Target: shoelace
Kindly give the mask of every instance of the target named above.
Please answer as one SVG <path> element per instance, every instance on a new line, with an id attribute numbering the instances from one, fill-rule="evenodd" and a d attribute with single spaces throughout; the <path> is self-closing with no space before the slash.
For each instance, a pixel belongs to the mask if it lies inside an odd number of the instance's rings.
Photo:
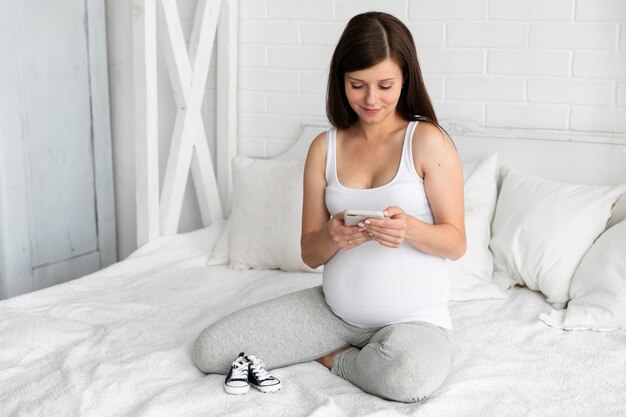
<path id="1" fill-rule="evenodd" d="M 231 378 L 232 379 L 246 379 L 247 377 L 247 371 L 248 371 L 247 367 L 245 363 L 235 362 L 234 361 L 232 366 L 233 370 Z"/>
<path id="2" fill-rule="evenodd" d="M 268 379 L 273 379 L 272 375 L 265 369 L 265 364 L 261 360 L 256 358 L 252 356 L 247 356 L 250 361 L 250 368 L 258 380 L 262 381 Z"/>

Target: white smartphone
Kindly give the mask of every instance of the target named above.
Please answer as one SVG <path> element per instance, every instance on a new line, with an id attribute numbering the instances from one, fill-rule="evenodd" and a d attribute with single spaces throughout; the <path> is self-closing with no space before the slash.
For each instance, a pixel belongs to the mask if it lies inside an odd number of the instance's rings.
<path id="1" fill-rule="evenodd" d="M 374 218 L 377 219 L 384 219 L 386 218 L 383 213 L 383 211 L 369 210 L 363 210 L 349 209 L 344 211 L 344 221 L 346 226 L 355 226 L 360 222 L 365 220 Z"/>

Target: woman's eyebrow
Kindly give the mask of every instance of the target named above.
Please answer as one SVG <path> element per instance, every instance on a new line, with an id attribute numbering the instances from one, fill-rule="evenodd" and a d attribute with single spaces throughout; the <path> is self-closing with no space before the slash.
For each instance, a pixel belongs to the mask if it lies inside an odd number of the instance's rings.
<path id="1" fill-rule="evenodd" d="M 389 78 L 385 79 L 379 80 L 376 82 L 383 82 L 396 80 L 396 78 Z M 347 77 L 347 78 L 353 81 L 365 82 L 365 81 L 355 78 L 348 76 Z"/>

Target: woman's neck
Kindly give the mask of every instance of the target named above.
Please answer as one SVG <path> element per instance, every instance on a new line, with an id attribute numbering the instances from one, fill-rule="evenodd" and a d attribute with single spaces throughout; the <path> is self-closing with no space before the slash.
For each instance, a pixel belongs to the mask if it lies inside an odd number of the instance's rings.
<path id="1" fill-rule="evenodd" d="M 362 135 L 367 142 L 384 139 L 395 132 L 399 129 L 405 129 L 407 122 L 396 113 L 394 113 L 378 123 L 363 123 L 360 119 L 354 126 L 356 131 L 361 137 Z"/>

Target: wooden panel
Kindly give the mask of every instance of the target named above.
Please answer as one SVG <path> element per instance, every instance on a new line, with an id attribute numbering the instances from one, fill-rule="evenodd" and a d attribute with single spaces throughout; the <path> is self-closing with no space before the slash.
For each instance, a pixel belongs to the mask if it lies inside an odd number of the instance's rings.
<path id="1" fill-rule="evenodd" d="M 606 144 L 520 138 L 488 137 L 452 135 L 461 157 L 465 161 L 477 160 L 494 153 L 498 154 L 498 165 L 508 167 L 534 175 L 555 180 L 583 184 L 617 184 L 626 182 L 626 147 L 618 144 Z"/>
<path id="2" fill-rule="evenodd" d="M 18 3 L 18 45 L 21 62 L 21 75 L 26 82 L 22 83 L 22 99 L 27 110 L 25 114 L 27 156 L 31 176 L 29 197 L 30 205 L 32 265 L 36 267 L 96 250 L 98 246 L 94 197 L 94 172 L 91 133 L 91 113 L 87 33 L 85 29 L 86 8 L 84 3 L 71 0 L 64 0 L 56 2 L 32 1 Z"/>
<path id="3" fill-rule="evenodd" d="M 33 289 L 36 290 L 62 283 L 78 278 L 93 272 L 99 269 L 100 261 L 100 256 L 99 252 L 92 252 L 65 261 L 50 265 L 39 267 L 33 270 Z"/>
<path id="4" fill-rule="evenodd" d="M 89 70 L 93 143 L 94 167 L 96 189 L 95 204 L 96 202 L 98 245 L 100 256 L 100 268 L 105 267 L 117 261 L 116 222 L 114 198 L 113 165 L 111 138 L 110 113 L 108 78 L 108 68 L 104 0 L 87 0 L 87 6 L 88 45 L 89 51 Z"/>
<path id="5" fill-rule="evenodd" d="M 0 299 L 32 290 L 31 253 L 29 235 L 27 184 L 28 171 L 25 167 L 24 152 L 26 127 L 23 122 L 23 104 L 20 100 L 20 62 L 18 51 L 17 1 L 3 3 L 2 13 L 0 13 L 0 27 L 3 31 L 0 35 L 0 75 L 0 249 Z"/>
<path id="6" fill-rule="evenodd" d="M 40 0 L 7 0 L 2 3 L 0 18 L 0 113 L 0 298 L 5 298 L 66 281 L 96 270 L 117 260 L 110 132 L 104 3 L 100 0 L 63 0 L 50 3 Z"/>
<path id="7" fill-rule="evenodd" d="M 225 213 L 229 213 L 232 202 L 232 181 L 231 162 L 237 151 L 237 91 L 238 61 L 237 57 L 238 51 L 237 45 L 238 21 L 238 0 L 222 0 L 221 16 L 218 25 L 217 50 L 217 108 L 216 113 L 217 125 L 216 129 L 217 147 L 217 182 L 219 187 L 222 204 Z"/>
<path id="8" fill-rule="evenodd" d="M 133 37 L 135 117 L 134 123 L 135 135 L 136 214 L 137 232 L 137 245 L 141 246 L 160 235 L 158 151 L 158 135 L 157 86 L 156 61 L 157 57 L 156 26 L 156 0 L 134 0 Z"/>

